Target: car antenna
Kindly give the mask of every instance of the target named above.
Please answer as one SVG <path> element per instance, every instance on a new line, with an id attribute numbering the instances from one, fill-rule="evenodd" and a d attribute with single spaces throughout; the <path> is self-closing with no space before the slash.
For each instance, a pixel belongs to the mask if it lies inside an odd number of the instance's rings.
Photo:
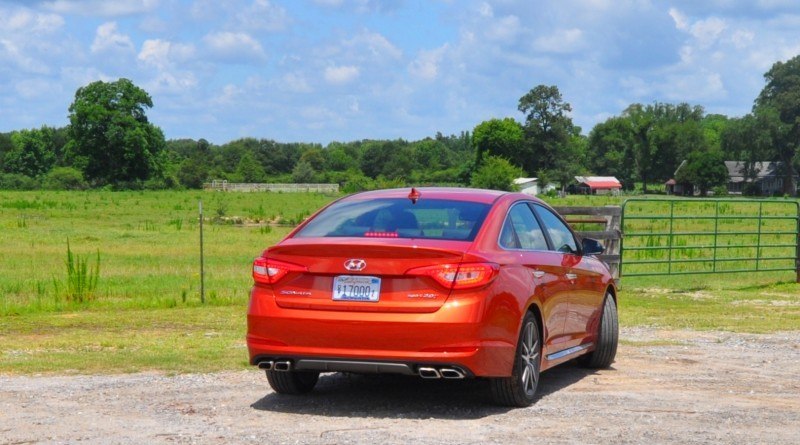
<path id="1" fill-rule="evenodd" d="M 421 197 L 421 193 L 420 192 L 415 189 L 417 188 L 412 187 L 408 197 L 411 200 L 412 204 L 416 204 L 417 200 Z"/>

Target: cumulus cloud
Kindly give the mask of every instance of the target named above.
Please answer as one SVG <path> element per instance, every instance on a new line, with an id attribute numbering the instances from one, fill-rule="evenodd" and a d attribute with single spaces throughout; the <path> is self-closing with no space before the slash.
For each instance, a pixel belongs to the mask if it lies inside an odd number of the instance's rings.
<path id="1" fill-rule="evenodd" d="M 286 29 L 290 21 L 286 9 L 267 0 L 255 0 L 252 4 L 240 10 L 236 15 L 236 29 L 243 29 L 253 31 L 268 31 L 272 32 Z"/>
<path id="2" fill-rule="evenodd" d="M 541 52 L 564 53 L 572 53 L 582 48 L 584 35 L 581 29 L 573 28 L 571 29 L 560 29 L 549 35 L 537 38 L 534 42 L 534 48 Z"/>
<path id="3" fill-rule="evenodd" d="M 444 55 L 448 49 L 449 46 L 446 44 L 439 48 L 431 50 L 421 50 L 415 59 L 411 63 L 408 68 L 409 72 L 414 76 L 421 79 L 429 81 L 435 80 L 439 75 L 439 66 Z"/>
<path id="4" fill-rule="evenodd" d="M 134 44 L 128 35 L 120 33 L 116 22 L 106 22 L 98 27 L 96 31 L 95 38 L 91 46 L 92 53 L 117 52 L 134 52 Z"/>
<path id="5" fill-rule="evenodd" d="M 342 85 L 353 81 L 359 76 L 360 72 L 359 68 L 355 66 L 332 66 L 326 68 L 324 72 L 324 79 L 331 84 Z"/>
<path id="6" fill-rule="evenodd" d="M 211 57 L 217 60 L 238 63 L 247 63 L 260 62 L 267 58 L 260 43 L 248 34 L 240 32 L 216 32 L 206 35 L 203 40 Z"/>
<path id="7" fill-rule="evenodd" d="M 122 16 L 153 11 L 159 6 L 160 0 L 132 0 L 118 1 L 96 0 L 55 0 L 44 2 L 44 7 L 52 11 L 63 14 L 74 14 L 91 16 L 98 15 L 107 17 Z"/>
<path id="8" fill-rule="evenodd" d="M 156 67 L 160 69 L 164 69 L 177 63 L 185 61 L 193 57 L 195 53 L 195 49 L 193 45 L 189 44 L 183 44 L 157 39 L 152 39 L 144 42 L 138 55 L 137 59 L 147 65 Z"/>

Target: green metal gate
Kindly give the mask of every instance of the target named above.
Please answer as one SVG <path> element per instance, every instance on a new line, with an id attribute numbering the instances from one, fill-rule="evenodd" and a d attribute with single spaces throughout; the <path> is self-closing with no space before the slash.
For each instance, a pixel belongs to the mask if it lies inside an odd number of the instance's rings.
<path id="1" fill-rule="evenodd" d="M 793 201 L 714 199 L 659 200 L 635 198 L 626 200 L 622 207 L 622 239 L 620 276 L 631 276 L 710 274 L 742 272 L 795 271 L 800 283 L 800 202 Z"/>

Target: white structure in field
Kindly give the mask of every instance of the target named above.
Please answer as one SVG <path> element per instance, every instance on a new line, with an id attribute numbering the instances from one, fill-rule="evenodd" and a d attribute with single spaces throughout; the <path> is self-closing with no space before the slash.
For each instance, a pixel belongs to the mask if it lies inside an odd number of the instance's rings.
<path id="1" fill-rule="evenodd" d="M 535 196 L 541 193 L 545 193 L 551 190 L 555 190 L 557 189 L 556 185 L 551 183 L 544 186 L 538 183 L 538 178 L 518 178 L 514 180 L 514 184 L 518 187 L 521 193 L 523 193 Z"/>

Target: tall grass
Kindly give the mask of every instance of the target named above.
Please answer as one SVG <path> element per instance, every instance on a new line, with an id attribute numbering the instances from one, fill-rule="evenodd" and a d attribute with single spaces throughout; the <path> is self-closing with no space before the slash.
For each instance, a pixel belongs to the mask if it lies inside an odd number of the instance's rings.
<path id="1" fill-rule="evenodd" d="M 64 296 L 67 301 L 73 303 L 83 303 L 93 301 L 96 297 L 96 291 L 99 279 L 100 271 L 100 254 L 98 249 L 97 252 L 94 267 L 89 268 L 89 258 L 76 255 L 71 250 L 69 241 L 67 241 L 67 253 L 66 266 L 67 270 L 66 289 Z"/>

